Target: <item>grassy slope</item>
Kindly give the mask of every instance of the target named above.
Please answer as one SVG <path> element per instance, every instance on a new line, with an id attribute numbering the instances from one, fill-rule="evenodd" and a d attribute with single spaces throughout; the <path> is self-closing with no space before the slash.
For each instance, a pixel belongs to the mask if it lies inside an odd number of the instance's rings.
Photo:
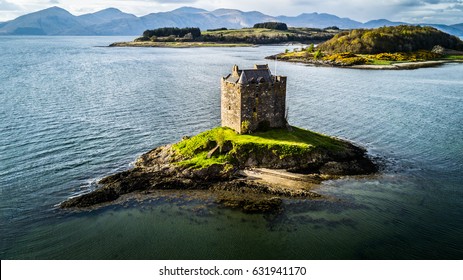
<path id="1" fill-rule="evenodd" d="M 185 159 L 178 164 L 199 168 L 203 168 L 215 164 L 223 164 L 233 162 L 236 153 L 257 153 L 261 151 L 270 151 L 282 158 L 291 155 L 295 155 L 310 151 L 316 148 L 321 148 L 329 150 L 339 150 L 345 148 L 345 143 L 334 138 L 306 130 L 294 127 L 291 132 L 285 129 L 275 129 L 264 132 L 260 132 L 249 135 L 240 135 L 228 128 L 219 127 L 199 134 L 189 139 L 184 140 L 174 145 L 174 150 Z M 219 143 L 225 143 L 227 142 L 231 143 L 233 148 L 227 153 L 221 153 L 208 159 L 207 156 L 208 152 Z"/>
<path id="2" fill-rule="evenodd" d="M 181 38 L 177 38 L 171 42 L 172 38 L 164 37 L 159 37 L 151 41 L 151 39 L 143 36 L 135 39 L 133 42 L 120 42 L 111 44 L 112 47 L 159 47 L 178 48 L 201 47 L 235 47 L 240 46 L 244 47 L 251 46 L 258 44 L 270 44 L 285 43 L 295 41 L 324 41 L 329 39 L 341 31 L 337 30 L 328 30 L 313 28 L 290 28 L 287 30 L 278 30 L 262 28 L 244 28 L 242 29 L 219 30 L 209 31 L 202 31 L 201 36 L 192 41 Z"/>
<path id="3" fill-rule="evenodd" d="M 284 30 L 286 31 L 261 28 L 246 28 L 242 29 L 234 29 L 215 31 L 203 31 L 201 35 L 221 36 L 219 35 L 226 37 L 230 36 L 242 38 L 248 36 L 264 36 L 273 37 L 282 35 L 301 34 L 310 35 L 311 33 L 301 31 L 297 30 Z"/>
<path id="4" fill-rule="evenodd" d="M 323 37 L 326 40 L 332 37 L 340 31 L 338 30 L 325 30 L 313 28 L 290 28 L 287 30 L 278 30 L 262 28 L 244 28 L 242 29 L 219 30 L 213 31 L 202 31 L 202 36 L 205 41 L 210 41 L 223 42 L 221 41 L 245 42 L 249 43 L 253 41 L 264 43 L 278 42 L 282 43 L 290 41 L 304 41 L 319 40 Z"/>

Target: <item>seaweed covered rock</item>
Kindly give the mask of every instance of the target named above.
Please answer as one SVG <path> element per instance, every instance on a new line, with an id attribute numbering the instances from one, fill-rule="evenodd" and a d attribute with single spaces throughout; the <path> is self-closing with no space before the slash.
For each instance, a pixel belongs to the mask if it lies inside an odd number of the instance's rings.
<path id="1" fill-rule="evenodd" d="M 132 169 L 108 176 L 99 181 L 100 187 L 90 193 L 69 199 L 61 204 L 62 208 L 87 207 L 106 202 L 114 201 L 122 195 L 130 193 L 154 190 L 207 190 L 220 193 L 217 202 L 233 208 L 239 208 L 248 213 L 277 211 L 281 204 L 281 197 L 318 197 L 313 192 L 271 187 L 243 178 L 241 170 L 251 168 L 285 169 L 292 172 L 331 175 L 351 175 L 370 174 L 378 171 L 375 165 L 366 155 L 366 151 L 348 142 L 295 127 L 288 129 L 275 129 L 250 135 L 241 135 L 228 128 L 219 127 L 191 137 L 185 137 L 179 143 L 158 147 L 140 156 Z"/>

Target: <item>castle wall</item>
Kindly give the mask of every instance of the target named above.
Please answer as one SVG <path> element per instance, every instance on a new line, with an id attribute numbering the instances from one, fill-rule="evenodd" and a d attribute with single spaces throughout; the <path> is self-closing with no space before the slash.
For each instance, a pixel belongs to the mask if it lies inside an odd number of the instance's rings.
<path id="1" fill-rule="evenodd" d="M 286 123 L 285 117 L 286 111 L 286 88 L 287 78 L 283 76 L 272 76 L 267 65 L 255 65 L 254 69 L 240 70 L 237 65 L 234 65 L 231 74 L 221 79 L 221 114 L 222 126 L 231 128 L 240 133 L 252 132 L 261 129 L 285 127 Z"/>
<path id="2" fill-rule="evenodd" d="M 275 128 L 286 126 L 285 118 L 286 82 L 286 77 L 276 77 L 277 80 L 273 83 L 265 83 L 241 85 L 240 89 L 241 95 L 241 122 L 246 120 L 250 123 L 249 128 L 252 132 L 260 128 L 264 128 L 268 127 Z"/>
<path id="3" fill-rule="evenodd" d="M 224 127 L 228 127 L 233 129 L 239 133 L 241 133 L 241 114 L 240 116 L 241 108 L 241 94 L 240 85 L 228 82 L 223 79 L 221 81 L 221 125 Z"/>
<path id="4" fill-rule="evenodd" d="M 221 82 L 221 114 L 222 126 L 228 127 L 233 129 L 239 133 L 243 133 L 242 128 L 243 121 L 248 121 L 249 125 L 248 129 L 253 132 L 259 128 L 271 127 L 272 128 L 284 127 L 286 124 L 285 118 L 286 84 L 286 77 L 277 76 L 274 83 L 249 84 L 245 85 L 228 82 L 223 78 Z"/>

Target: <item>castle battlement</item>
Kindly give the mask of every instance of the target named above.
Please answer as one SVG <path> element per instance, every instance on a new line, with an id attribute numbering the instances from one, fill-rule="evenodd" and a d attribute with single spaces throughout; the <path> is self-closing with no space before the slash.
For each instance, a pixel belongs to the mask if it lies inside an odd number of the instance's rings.
<path id="1" fill-rule="evenodd" d="M 285 102 L 286 96 L 286 84 L 287 78 L 284 76 L 274 76 L 267 65 L 255 65 L 253 69 L 246 69 L 240 70 L 238 66 L 234 65 L 232 69 L 232 73 L 221 79 L 221 114 L 222 126 L 229 127 L 241 134 L 254 131 L 260 129 L 286 127 L 286 121 L 285 116 L 286 110 L 286 106 Z"/>

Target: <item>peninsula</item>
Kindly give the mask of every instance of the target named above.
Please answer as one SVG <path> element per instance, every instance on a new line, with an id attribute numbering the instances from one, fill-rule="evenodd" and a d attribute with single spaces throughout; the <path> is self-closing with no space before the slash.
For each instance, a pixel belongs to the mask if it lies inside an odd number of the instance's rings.
<path id="1" fill-rule="evenodd" d="M 256 65 L 251 69 L 240 69 L 235 65 L 230 74 L 221 80 L 221 114 L 222 126 L 204 132 L 192 137 L 184 137 L 180 142 L 155 148 L 139 157 L 132 169 L 103 178 L 99 183 L 100 187 L 89 193 L 67 200 L 60 205 L 64 208 L 82 208 L 113 201 L 128 193 L 149 193 L 155 191 L 167 192 L 173 190 L 206 190 L 215 197 L 216 202 L 229 207 L 237 208 L 249 213 L 281 211 L 282 199 L 290 197 L 305 198 L 317 198 L 321 196 L 313 191 L 313 187 L 324 180 L 336 178 L 340 176 L 371 174 L 377 172 L 377 167 L 368 157 L 365 150 L 345 141 L 288 125 L 286 118 L 286 89 L 287 77 L 272 75 L 267 65 Z"/>
<path id="2" fill-rule="evenodd" d="M 233 29 L 221 28 L 202 31 L 198 28 L 177 28 L 169 27 L 150 30 L 146 30 L 141 37 L 136 38 L 133 42 L 118 42 L 110 44 L 110 47 L 164 47 L 177 48 L 200 47 L 247 47 L 257 45 L 291 43 L 317 43 L 325 41 L 331 38 L 341 31 L 336 27 L 331 27 L 323 29 L 315 28 L 288 28 L 286 24 L 274 22 L 255 24 L 253 28 Z"/>
<path id="3" fill-rule="evenodd" d="M 375 29 L 357 29 L 349 31 L 344 31 L 336 35 L 331 39 L 316 46 L 312 44 L 306 48 L 290 51 L 267 57 L 267 59 L 276 59 L 284 61 L 316 65 L 368 69 L 412 69 L 437 66 L 446 63 L 455 62 L 459 63 L 463 62 L 463 42 L 458 37 L 447 34 L 432 27 L 427 27 L 404 25 L 390 27 L 383 27 Z"/>

